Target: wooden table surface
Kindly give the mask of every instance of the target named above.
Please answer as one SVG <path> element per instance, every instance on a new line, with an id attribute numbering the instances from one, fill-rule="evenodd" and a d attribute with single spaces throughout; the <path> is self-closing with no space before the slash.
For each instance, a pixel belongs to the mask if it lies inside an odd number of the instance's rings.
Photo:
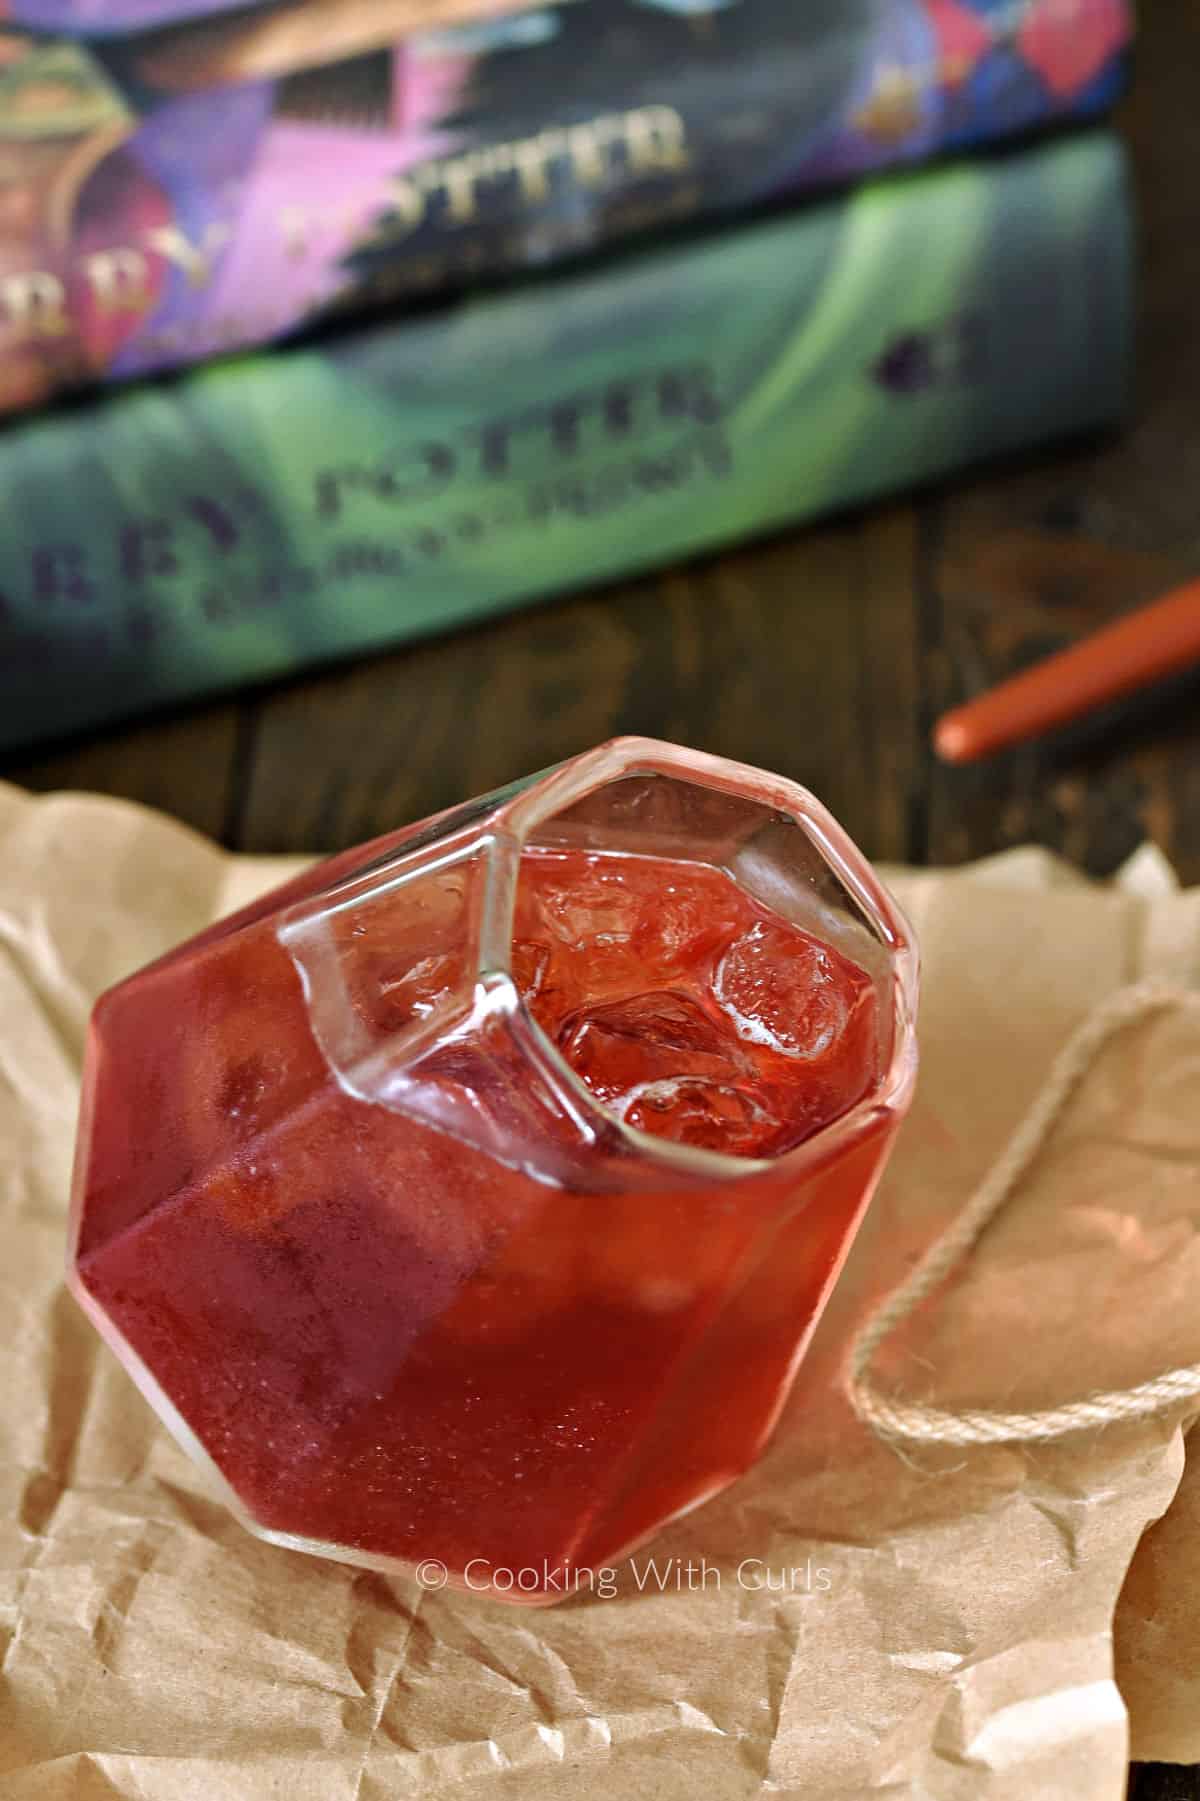
<path id="1" fill-rule="evenodd" d="M 242 850 L 331 851 L 555 761 L 619 731 L 671 738 L 781 771 L 815 789 L 874 858 L 951 864 L 1029 840 L 1054 848 L 1097 877 L 1109 874 L 1146 837 L 1161 845 L 1187 883 L 1200 882 L 1200 681 L 1089 730 L 961 772 L 937 766 L 927 742 L 937 712 L 1158 593 L 1171 582 L 1200 573 L 1200 213 L 1196 173 L 1200 166 L 1200 11 L 1191 0 L 1159 0 L 1145 10 L 1134 96 L 1124 110 L 1142 208 L 1141 363 L 1136 421 L 1122 436 L 1024 460 L 879 509 L 581 598 L 552 603 L 440 641 L 36 755 L 9 757 L 0 773 L 36 789 L 77 786 L 147 801 Z M 1145 1766 L 1133 1778 L 1135 1801 L 1197 1801 L 1200 1773 Z"/>

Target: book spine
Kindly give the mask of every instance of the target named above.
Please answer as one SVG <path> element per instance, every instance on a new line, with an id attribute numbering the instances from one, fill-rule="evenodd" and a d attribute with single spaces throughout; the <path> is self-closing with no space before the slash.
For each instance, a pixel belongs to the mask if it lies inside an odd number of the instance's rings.
<path id="1" fill-rule="evenodd" d="M 29 421 L 0 436 L 0 489 L 9 504 L 0 550 L 0 742 L 7 746 L 450 627 L 570 587 L 605 581 L 942 475 L 967 463 L 1115 420 L 1127 395 L 1131 337 L 1131 228 L 1125 167 L 1118 141 L 1101 131 L 975 165 L 952 165 L 870 187 L 795 215 L 476 300 L 419 319 L 200 371 L 180 383 L 136 387 L 102 405 Z"/>
<path id="2" fill-rule="evenodd" d="M 249 8 L 110 43 L 15 41 L 0 74 L 7 197 L 0 246 L 0 410 L 26 408 L 70 388 L 141 375 L 278 340 L 341 309 L 409 303 L 576 257 L 689 220 L 781 201 L 949 150 L 960 151 L 1046 124 L 1092 117 L 1119 93 L 1132 26 L 1127 0 L 724 0 L 575 0 L 523 10 L 485 0 L 455 0 L 447 27 L 396 36 L 398 12 L 337 3 Z"/>

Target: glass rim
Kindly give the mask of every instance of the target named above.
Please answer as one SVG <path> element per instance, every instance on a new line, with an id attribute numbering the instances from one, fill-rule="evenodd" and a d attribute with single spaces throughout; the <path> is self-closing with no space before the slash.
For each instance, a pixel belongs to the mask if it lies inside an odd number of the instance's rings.
<path id="1" fill-rule="evenodd" d="M 816 796 L 798 783 L 747 764 L 646 737 L 624 735 L 433 820 L 410 851 L 401 843 L 392 857 L 356 871 L 286 911 L 278 928 L 285 943 L 299 923 L 331 909 L 349 908 L 366 895 L 481 854 L 486 871 L 474 972 L 474 1003 L 469 1016 L 456 1007 L 453 1019 L 502 1015 L 522 1051 L 551 1092 L 589 1138 L 614 1140 L 638 1160 L 696 1178 L 727 1181 L 775 1171 L 794 1176 L 847 1150 L 883 1118 L 903 1112 L 912 1094 L 917 1066 L 915 1027 L 919 971 L 917 943 L 905 915 L 847 834 Z M 851 1108 L 788 1151 L 769 1157 L 744 1157 L 673 1142 L 632 1127 L 593 1094 L 537 1022 L 521 995 L 511 971 L 512 928 L 521 853 L 533 833 L 576 803 L 624 777 L 657 774 L 745 799 L 777 812 L 798 826 L 856 903 L 888 955 L 892 1005 L 892 1053 L 867 1092 Z M 439 1008 L 405 1036 L 414 1055 L 434 1041 L 450 1021 Z"/>

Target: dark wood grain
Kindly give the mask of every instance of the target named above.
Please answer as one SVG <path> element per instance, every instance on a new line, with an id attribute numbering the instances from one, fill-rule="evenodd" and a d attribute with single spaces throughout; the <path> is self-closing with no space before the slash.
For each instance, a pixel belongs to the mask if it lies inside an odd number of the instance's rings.
<path id="1" fill-rule="evenodd" d="M 691 569 L 540 609 L 293 687 L 277 696 L 259 724 L 241 828 L 244 842 L 258 849 L 337 848 L 557 760 L 616 732 L 639 732 L 680 740 L 794 775 L 816 789 L 875 854 L 896 858 L 914 854 L 909 804 L 919 763 L 915 521 L 909 508 L 808 534 L 799 562 L 794 539 L 767 544 Z"/>
<path id="2" fill-rule="evenodd" d="M 10 759 L 0 769 L 3 778 L 40 792 L 64 788 L 98 791 L 167 811 L 199 831 L 226 840 L 236 817 L 239 780 L 251 714 L 258 711 L 258 702 L 251 700 L 190 711 L 176 718 L 139 724 L 32 758 Z"/>
<path id="3" fill-rule="evenodd" d="M 817 789 L 872 857 L 950 863 L 1033 839 L 1103 876 L 1147 836 L 1162 846 L 1187 882 L 1200 882 L 1200 681 L 1187 682 L 1058 739 L 964 771 L 938 767 L 927 746 L 936 713 L 1200 570 L 1200 106 L 1200 10 L 1189 0 L 1159 0 L 1144 12 L 1137 85 L 1124 114 L 1142 217 L 1140 367 L 1136 420 L 1119 437 L 1015 463 L 900 504 L 594 594 L 553 603 L 463 633 L 173 719 L 107 734 L 65 750 L 9 759 L 2 773 L 36 788 L 84 786 L 158 805 L 235 847 L 254 851 L 331 851 L 535 769 L 618 732 L 636 731 L 683 741 L 782 771 Z M 1200 1801 L 1200 1772 L 1142 1765 L 1132 1775 L 1132 1801 Z"/>

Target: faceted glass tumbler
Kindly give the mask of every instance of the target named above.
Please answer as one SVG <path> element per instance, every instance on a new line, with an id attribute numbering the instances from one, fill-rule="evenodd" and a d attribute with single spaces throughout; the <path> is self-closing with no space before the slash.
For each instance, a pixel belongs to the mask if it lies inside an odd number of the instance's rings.
<path id="1" fill-rule="evenodd" d="M 135 974 L 97 1002 L 87 1051 L 73 1199 L 69 1272 L 75 1296 L 162 1418 L 250 1529 L 273 1542 L 372 1567 L 407 1570 L 438 1559 L 452 1584 L 532 1603 L 559 1598 L 569 1571 L 609 1563 L 743 1472 L 763 1448 L 878 1178 L 915 1080 L 916 953 L 904 919 L 840 827 L 803 788 L 757 770 L 650 740 L 626 739 L 324 863 Z M 772 1158 L 736 1156 L 650 1136 L 625 1123 L 587 1088 L 533 1019 L 514 976 L 513 918 L 525 854 L 578 849 L 698 863 L 726 872 L 752 898 L 853 960 L 875 990 L 877 1052 L 859 1100 L 795 1148 Z"/>

